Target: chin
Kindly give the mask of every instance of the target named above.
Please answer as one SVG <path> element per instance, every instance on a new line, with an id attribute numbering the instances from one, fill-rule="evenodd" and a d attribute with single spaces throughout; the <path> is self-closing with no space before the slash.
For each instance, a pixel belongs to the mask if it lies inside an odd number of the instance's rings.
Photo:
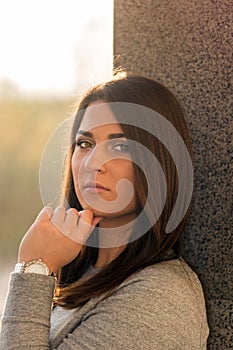
<path id="1" fill-rule="evenodd" d="M 85 209 L 91 210 L 93 214 L 95 217 L 99 216 L 104 217 L 104 218 L 109 220 L 113 219 L 117 219 L 121 218 L 123 219 L 128 216 L 129 217 L 135 217 L 136 213 L 135 212 L 135 205 L 136 204 L 132 203 L 127 207 L 119 211 L 111 212 L 101 211 L 96 209 L 97 205 L 94 208 L 86 203 L 81 203 L 83 204 L 82 207 L 85 211 Z"/>

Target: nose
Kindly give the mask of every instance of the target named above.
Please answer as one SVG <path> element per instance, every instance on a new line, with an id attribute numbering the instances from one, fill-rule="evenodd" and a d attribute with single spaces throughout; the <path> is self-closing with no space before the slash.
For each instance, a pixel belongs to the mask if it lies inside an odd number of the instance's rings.
<path id="1" fill-rule="evenodd" d="M 106 170 L 106 158 L 107 158 L 103 148 L 101 145 L 97 145 L 92 149 L 90 150 L 84 159 L 84 167 L 86 171 L 91 172 L 105 172 Z"/>

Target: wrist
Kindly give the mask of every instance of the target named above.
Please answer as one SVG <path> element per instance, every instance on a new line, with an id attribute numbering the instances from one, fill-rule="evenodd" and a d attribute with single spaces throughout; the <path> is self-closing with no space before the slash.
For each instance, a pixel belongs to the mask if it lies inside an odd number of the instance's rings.
<path id="1" fill-rule="evenodd" d="M 21 273 L 33 273 L 45 275 L 50 276 L 52 275 L 52 273 L 46 263 L 41 260 L 43 259 L 36 259 L 26 262 L 22 261 L 17 263 L 15 266 L 15 268 L 14 272 Z"/>

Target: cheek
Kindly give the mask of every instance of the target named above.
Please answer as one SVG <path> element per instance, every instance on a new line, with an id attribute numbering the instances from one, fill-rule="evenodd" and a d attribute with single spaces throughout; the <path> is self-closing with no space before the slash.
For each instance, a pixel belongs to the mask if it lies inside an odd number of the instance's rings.
<path id="1" fill-rule="evenodd" d="M 80 170 L 81 172 L 81 166 L 80 168 L 81 160 L 76 156 L 74 154 L 71 160 L 71 171 L 73 179 L 75 191 L 77 197 L 81 205 L 82 205 L 82 197 L 81 190 L 79 186 L 79 182 L 78 180 L 81 175 Z"/>
<path id="2" fill-rule="evenodd" d="M 77 165 L 76 166 L 77 163 L 76 158 L 73 154 L 71 161 L 71 169 L 73 174 L 75 170 Z"/>
<path id="3" fill-rule="evenodd" d="M 81 168 L 80 165 L 81 162 L 74 154 L 71 161 L 71 170 L 73 178 L 74 184 L 77 191 L 78 183 L 78 179 L 80 175 Z"/>
<path id="4" fill-rule="evenodd" d="M 77 156 L 76 152 L 74 152 L 71 160 L 71 167 L 72 173 L 75 178 L 77 178 L 78 174 L 78 173 L 81 169 L 81 167 L 80 167 L 82 159 L 79 159 L 81 158 Z"/>
<path id="5" fill-rule="evenodd" d="M 71 162 L 71 170 L 74 181 L 75 183 L 76 175 L 75 177 L 76 171 L 77 164 L 75 163 L 77 163 L 73 155 Z"/>
<path id="6" fill-rule="evenodd" d="M 130 182 L 134 188 L 135 181 L 134 180 L 134 170 L 132 162 L 128 161 L 125 161 L 120 164 L 119 163 L 115 169 L 114 170 L 116 171 L 112 172 L 112 178 L 115 184 L 116 185 L 120 180 L 124 179 Z"/>
<path id="7" fill-rule="evenodd" d="M 125 169 L 125 174 L 124 174 L 126 179 L 128 179 L 132 184 L 133 186 L 134 184 L 134 170 L 133 165 L 131 161 L 129 161 L 121 168 Z"/>
<path id="8" fill-rule="evenodd" d="M 127 169 L 127 174 L 126 178 L 129 180 L 133 187 L 133 202 L 135 202 L 136 195 L 135 190 L 135 186 L 134 171 L 133 163 L 131 162 L 129 162 Z"/>

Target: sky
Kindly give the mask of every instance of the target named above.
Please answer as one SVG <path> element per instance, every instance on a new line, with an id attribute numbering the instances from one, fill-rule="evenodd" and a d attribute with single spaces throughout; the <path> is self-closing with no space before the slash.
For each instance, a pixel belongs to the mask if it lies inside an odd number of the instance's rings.
<path id="1" fill-rule="evenodd" d="M 92 84 L 111 77 L 113 49 L 113 0 L 6 0 L 0 0 L 0 85 L 11 85 L 22 93 L 31 95 L 42 94 L 68 94 L 76 91 L 80 88 L 84 88 Z"/>

